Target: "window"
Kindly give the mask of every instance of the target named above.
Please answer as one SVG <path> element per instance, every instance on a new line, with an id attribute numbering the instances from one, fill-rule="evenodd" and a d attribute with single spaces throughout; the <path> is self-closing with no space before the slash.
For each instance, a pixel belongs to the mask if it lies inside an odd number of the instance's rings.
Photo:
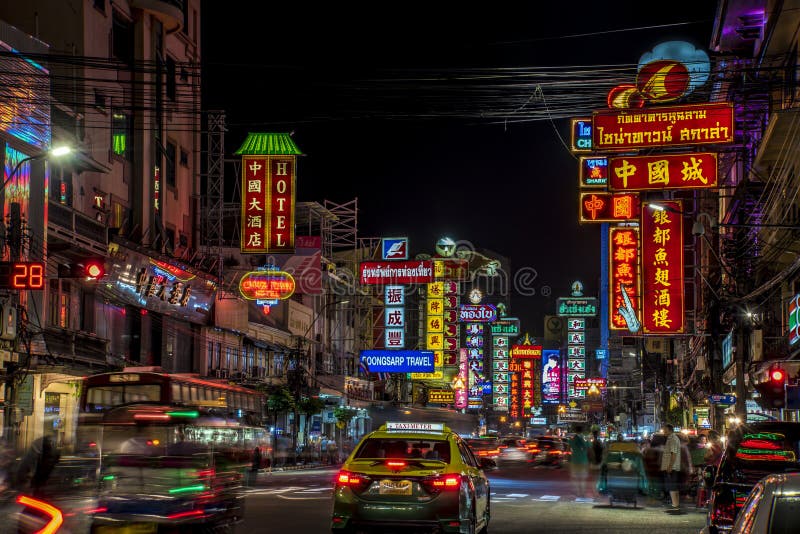
<path id="1" fill-rule="evenodd" d="M 174 187 L 176 186 L 176 158 L 177 148 L 176 144 L 168 141 L 166 145 L 166 151 L 165 158 L 166 156 L 165 178 L 167 186 Z"/>
<path id="2" fill-rule="evenodd" d="M 189 155 L 188 157 L 188 152 L 182 149 L 180 151 L 180 165 L 183 167 L 187 167 L 187 169 L 189 165 L 188 163 Z"/>
<path id="3" fill-rule="evenodd" d="M 221 343 L 217 342 L 216 345 L 215 355 L 214 360 L 215 365 L 214 366 L 215 369 L 220 369 L 221 367 Z"/>
<path id="4" fill-rule="evenodd" d="M 112 56 L 133 67 L 134 59 L 134 36 L 132 24 L 121 15 L 114 11 L 112 26 Z"/>
<path id="5" fill-rule="evenodd" d="M 112 137 L 111 141 L 112 151 L 117 155 L 125 158 L 131 160 L 132 125 L 132 121 L 128 115 L 116 109 L 112 114 Z"/>
<path id="6" fill-rule="evenodd" d="M 772 513 L 769 530 L 770 534 L 779 534 L 797 532 L 797 518 L 800 511 L 800 498 L 796 495 L 783 495 L 776 499 Z"/>

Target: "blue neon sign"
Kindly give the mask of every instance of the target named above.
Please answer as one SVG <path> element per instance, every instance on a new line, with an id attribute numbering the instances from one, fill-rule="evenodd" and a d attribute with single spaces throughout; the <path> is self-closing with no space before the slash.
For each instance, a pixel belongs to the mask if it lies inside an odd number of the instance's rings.
<path id="1" fill-rule="evenodd" d="M 367 365 L 369 372 L 408 373 L 430 373 L 434 372 L 434 353 L 430 351 L 402 350 L 362 350 L 360 356 L 360 360 Z"/>

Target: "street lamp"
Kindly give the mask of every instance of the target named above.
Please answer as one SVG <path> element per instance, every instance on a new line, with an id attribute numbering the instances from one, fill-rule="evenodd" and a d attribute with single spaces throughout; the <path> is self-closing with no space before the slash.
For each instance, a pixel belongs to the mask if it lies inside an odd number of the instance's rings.
<path id="1" fill-rule="evenodd" d="M 64 145 L 52 148 L 50 150 L 34 156 L 29 156 L 22 159 L 18 162 L 0 187 L 0 191 L 4 191 L 9 182 L 14 178 L 23 164 L 31 161 L 50 158 L 50 157 L 59 158 L 69 154 L 73 152 L 73 149 L 69 146 Z"/>

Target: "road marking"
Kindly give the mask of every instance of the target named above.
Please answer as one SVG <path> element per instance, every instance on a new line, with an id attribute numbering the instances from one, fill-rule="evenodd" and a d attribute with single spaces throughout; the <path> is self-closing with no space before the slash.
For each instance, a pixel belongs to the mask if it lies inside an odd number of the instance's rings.
<path id="1" fill-rule="evenodd" d="M 299 491 L 296 493 L 308 493 L 326 491 L 331 491 L 334 489 L 331 487 L 319 487 L 317 488 L 312 488 Z"/>
<path id="2" fill-rule="evenodd" d="M 513 498 L 523 498 L 528 496 L 528 494 L 521 494 L 514 493 L 506 495 L 506 497 Z"/>
<path id="3" fill-rule="evenodd" d="M 289 486 L 290 487 L 275 489 L 259 489 L 255 488 L 248 490 L 248 494 L 269 495 L 278 494 L 295 491 L 301 490 L 305 489 L 303 487 L 299 487 Z"/>
<path id="4" fill-rule="evenodd" d="M 594 498 L 589 498 L 579 497 L 575 499 L 575 502 L 580 503 L 593 503 L 595 502 Z"/>
<path id="5" fill-rule="evenodd" d="M 533 500 L 542 501 L 547 501 L 554 502 L 560 500 L 560 496 L 554 495 L 543 495 L 537 499 L 533 499 Z"/>

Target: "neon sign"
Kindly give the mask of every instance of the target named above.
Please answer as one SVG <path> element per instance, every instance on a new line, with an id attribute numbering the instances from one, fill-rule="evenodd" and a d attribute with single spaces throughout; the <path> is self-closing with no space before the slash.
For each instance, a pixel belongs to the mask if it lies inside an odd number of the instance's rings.
<path id="1" fill-rule="evenodd" d="M 650 190 L 718 188 L 718 166 L 716 153 L 689 153 L 685 154 L 663 154 L 656 156 L 634 156 L 609 158 L 609 189 L 613 191 L 635 191 Z"/>
<path id="2" fill-rule="evenodd" d="M 589 222 L 593 223 L 629 221 L 638 219 L 641 213 L 641 208 L 638 193 L 621 193 L 614 194 L 602 192 L 580 193 L 580 222 Z"/>
<path id="3" fill-rule="evenodd" d="M 684 332 L 684 277 L 682 203 L 678 201 L 661 202 L 665 209 L 658 210 L 648 207 L 642 211 L 642 264 L 643 268 L 642 309 L 642 322 L 644 334 L 671 334 Z"/>
<path id="4" fill-rule="evenodd" d="M 294 293 L 295 287 L 295 281 L 291 274 L 283 271 L 275 271 L 264 270 L 260 271 L 251 271 L 244 274 L 241 278 L 239 284 L 240 293 L 245 299 L 252 300 L 284 300 L 289 298 Z"/>
<path id="5" fill-rule="evenodd" d="M 573 152 L 587 152 L 591 151 L 593 147 L 592 132 L 592 118 L 577 118 L 571 120 L 571 147 Z"/>
<path id="6" fill-rule="evenodd" d="M 581 188 L 602 188 L 606 186 L 608 182 L 608 159 L 605 157 L 580 157 L 579 170 L 580 184 Z"/>
<path id="7" fill-rule="evenodd" d="M 639 234 L 637 228 L 623 227 L 610 227 L 609 246 L 610 281 L 609 285 L 610 299 L 609 328 L 613 330 L 628 330 L 629 322 L 623 311 L 627 310 L 631 315 L 630 319 L 639 317 L 639 273 L 638 269 L 639 247 Z"/>

